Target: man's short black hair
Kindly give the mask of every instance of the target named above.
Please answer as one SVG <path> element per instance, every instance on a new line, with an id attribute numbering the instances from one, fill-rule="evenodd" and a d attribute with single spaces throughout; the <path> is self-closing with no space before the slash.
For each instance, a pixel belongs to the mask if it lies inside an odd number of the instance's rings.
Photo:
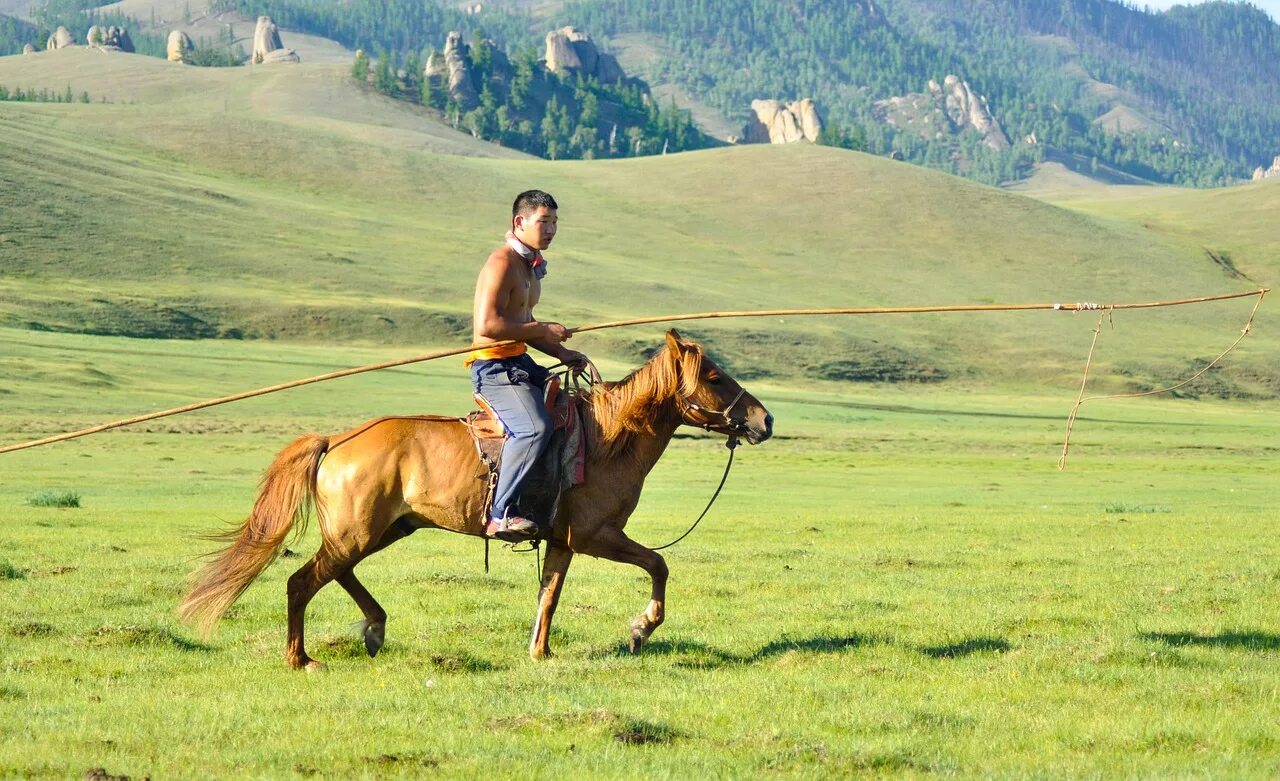
<path id="1" fill-rule="evenodd" d="M 512 209 L 512 219 L 520 215 L 529 215 L 544 207 L 558 210 L 558 206 L 555 200 L 549 193 L 539 190 L 528 190 L 519 194 L 514 201 Z"/>

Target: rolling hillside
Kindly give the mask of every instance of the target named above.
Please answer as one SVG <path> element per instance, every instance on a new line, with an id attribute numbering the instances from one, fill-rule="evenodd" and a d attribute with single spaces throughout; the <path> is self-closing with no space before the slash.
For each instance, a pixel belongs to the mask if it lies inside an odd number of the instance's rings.
<path id="1" fill-rule="evenodd" d="M 1084 213 L 884 159 L 830 148 L 743 147 L 632 160 L 554 163 L 529 159 L 454 131 L 407 107 L 357 89 L 339 66 L 319 64 L 275 68 L 193 69 L 139 56 L 71 50 L 0 59 L 0 83 L 90 92 L 92 104 L 0 104 L 0 187 L 9 205 L 0 216 L 0 326 L 141 336 L 270 338 L 413 345 L 466 342 L 474 268 L 501 234 L 512 194 L 533 185 L 553 191 L 562 204 L 562 233 L 554 247 L 543 315 L 574 325 L 632 315 L 723 309 L 1172 298 L 1246 289 L 1276 278 L 1275 256 L 1251 254 L 1250 231 L 1265 236 L 1264 207 L 1255 227 L 1227 227 L 1224 234 L 1186 233 L 1112 216 L 1110 206 Z M 1078 375 L 1094 317 L 1038 313 L 729 323 L 690 327 L 738 371 L 801 377 L 1069 383 Z M 1124 314 L 1104 339 L 1101 366 L 1127 373 L 1120 385 L 1138 387 L 1186 375 L 1193 359 L 1217 354 L 1244 322 L 1246 303 Z M 1277 393 L 1280 344 L 1259 321 L 1259 331 L 1212 389 L 1225 395 Z M 581 348 L 631 360 L 655 341 L 658 328 L 585 337 Z M 1252 282 L 1234 277 L 1204 250 L 1227 249 Z M 1251 188 L 1269 197 L 1280 188 Z"/>

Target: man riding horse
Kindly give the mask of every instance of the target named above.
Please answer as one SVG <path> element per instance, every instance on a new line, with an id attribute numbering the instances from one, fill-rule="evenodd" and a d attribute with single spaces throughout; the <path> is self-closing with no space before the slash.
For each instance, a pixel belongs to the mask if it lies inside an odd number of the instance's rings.
<path id="1" fill-rule="evenodd" d="M 337 582 L 362 611 L 364 648 L 375 656 L 385 642 L 387 614 L 354 573 L 361 561 L 421 529 L 441 529 L 474 536 L 525 535 L 537 525 L 511 516 L 512 503 L 545 442 L 548 426 L 540 387 L 547 374 L 525 354 L 528 344 L 579 370 L 587 364 L 586 356 L 562 346 L 571 333 L 562 325 L 533 319 L 546 262 L 540 255 L 555 235 L 557 205 L 547 193 L 529 190 L 516 199 L 508 242 L 489 257 L 476 283 L 475 341 L 496 345 L 509 340 L 520 344 L 478 349 L 471 362 L 475 385 L 509 433 L 492 511 L 486 514 L 484 468 L 468 420 L 450 416 L 419 415 L 382 417 L 336 435 L 304 434 L 282 449 L 264 475 L 257 500 L 245 521 L 223 534 L 228 543 L 200 573 L 178 612 L 207 632 L 281 552 L 289 535 L 303 531 L 313 506 L 322 537 L 317 551 L 288 578 L 286 660 L 293 669 L 322 669 L 305 650 L 305 615 L 309 602 L 326 583 Z M 587 462 L 584 481 L 566 490 L 549 523 L 550 533 L 529 648 L 532 659 L 549 657 L 551 625 L 572 557 L 584 555 L 636 565 L 651 577 L 650 601 L 630 625 L 628 647 L 636 653 L 665 620 L 668 568 L 661 554 L 627 537 L 624 527 L 638 504 L 645 480 L 681 426 L 697 427 L 758 445 L 772 436 L 773 415 L 695 343 L 671 330 L 647 362 L 617 382 L 596 382 L 580 404 Z"/>
<path id="2" fill-rule="evenodd" d="M 579 372 L 588 365 L 586 355 L 563 346 L 572 333 L 560 323 L 535 321 L 532 310 L 540 300 L 541 281 L 548 271 L 542 251 L 548 248 L 557 233 L 557 203 L 550 194 L 539 190 L 520 192 L 512 206 L 512 223 L 504 244 L 491 253 L 477 278 L 473 312 L 473 343 L 482 345 L 510 341 L 517 343 L 474 350 L 466 360 L 475 389 L 499 419 L 507 435 L 501 454 L 501 467 L 484 536 L 512 541 L 534 538 L 538 533 L 537 522 L 511 513 L 524 481 L 550 439 L 552 423 L 542 400 L 548 371 L 526 354 L 529 345 Z"/>

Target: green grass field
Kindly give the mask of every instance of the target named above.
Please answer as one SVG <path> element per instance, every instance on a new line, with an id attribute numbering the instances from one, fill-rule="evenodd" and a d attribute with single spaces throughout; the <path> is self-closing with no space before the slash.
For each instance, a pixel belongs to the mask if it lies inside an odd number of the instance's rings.
<path id="1" fill-rule="evenodd" d="M 187 576 L 208 546 L 195 536 L 240 518 L 252 502 L 257 474 L 285 442 L 304 430 L 334 431 L 376 413 L 465 410 L 466 378 L 456 365 L 429 365 L 258 400 L 6 457 L 0 489 L 0 589 L 9 608 L 0 624 L 1 776 L 73 777 L 94 766 L 141 777 L 279 777 L 556 776 L 573 771 L 603 777 L 938 775 L 1005 777 L 1275 777 L 1280 651 L 1276 405 L 1179 400 L 1103 403 L 1084 411 L 1068 471 L 1054 469 L 1072 387 L 1053 392 L 752 384 L 778 418 L 776 440 L 742 451 L 725 495 L 701 530 L 672 551 L 669 619 L 640 658 L 625 654 L 625 623 L 647 600 L 647 581 L 638 569 L 582 558 L 573 564 L 553 635 L 557 659 L 535 664 L 524 655 L 536 590 L 533 558 L 498 549 L 487 577 L 477 540 L 426 531 L 361 565 L 362 578 L 390 612 L 388 647 L 367 660 L 351 626 L 359 612 L 336 587 L 323 591 L 310 609 L 310 645 L 331 667 L 321 676 L 292 673 L 282 664 L 284 579 L 299 560 L 282 559 L 252 587 L 212 641 L 201 641 L 172 617 Z M 382 357 L 366 351 L 249 343 L 184 343 L 3 331 L 6 359 L 34 368 L 5 395 L 0 431 L 7 442 L 114 415 Z M 629 530 L 639 540 L 655 545 L 677 535 L 713 489 L 725 452 L 715 438 L 679 438 L 654 475 Z M 32 507 L 27 500 L 42 491 L 76 492 L 79 509 Z M 317 543 L 313 533 L 294 549 L 305 557 Z M 112 368 L 89 375 L 81 364 Z"/>
<path id="2" fill-rule="evenodd" d="M 210 533 L 245 516 L 262 469 L 298 433 L 339 431 L 374 415 L 466 412 L 470 387 L 456 359 L 380 372 L 0 457 L 0 778 L 71 778 L 97 766 L 138 778 L 706 777 L 1276 778 L 1280 773 L 1280 519 L 1280 372 L 1273 300 L 1225 366 L 1173 397 L 1097 402 L 1082 410 L 1067 471 L 1054 468 L 1096 316 L 1042 313 L 740 322 L 691 327 L 777 416 L 775 440 L 741 451 L 724 496 L 695 535 L 669 552 L 668 620 L 639 658 L 625 654 L 626 621 L 646 604 L 649 581 L 638 569 L 579 557 L 572 566 L 552 637 L 556 659 L 533 664 L 525 654 L 537 587 L 533 558 L 497 549 L 487 576 L 478 540 L 425 531 L 361 565 L 361 577 L 390 613 L 386 648 L 368 660 L 352 626 L 360 614 L 340 588 L 325 588 L 310 607 L 307 642 L 329 673 L 297 674 L 284 667 L 284 581 L 302 558 L 282 558 L 249 590 L 212 639 L 199 639 L 173 616 Z M 553 190 L 563 207 L 541 314 L 570 324 L 709 309 L 1147 300 L 1222 293 L 1273 284 L 1280 265 L 1274 218 L 1280 186 L 1255 185 L 1210 192 L 1095 186 L 1043 177 L 1014 194 L 884 160 L 826 148 L 739 147 L 640 160 L 548 164 L 475 141 L 407 108 L 352 88 L 337 65 L 203 71 L 144 58 L 66 51 L 0 59 L 0 85 L 87 91 L 102 104 L 0 104 L 0 445 L 152 410 L 466 342 L 474 268 L 501 233 L 512 194 L 533 185 Z M 1101 336 L 1092 390 L 1133 391 L 1184 379 L 1234 340 L 1251 304 L 1244 301 L 1119 314 Z M 725 452 L 717 439 L 694 432 L 673 442 L 628 529 L 641 543 L 660 544 L 682 533 L 716 486 Z M 656 327 L 574 339 L 617 378 L 661 339 Z M 873 374 L 946 376 L 943 382 L 835 382 L 821 378 Z M 314 530 L 291 550 L 307 557 L 319 542 Z"/>

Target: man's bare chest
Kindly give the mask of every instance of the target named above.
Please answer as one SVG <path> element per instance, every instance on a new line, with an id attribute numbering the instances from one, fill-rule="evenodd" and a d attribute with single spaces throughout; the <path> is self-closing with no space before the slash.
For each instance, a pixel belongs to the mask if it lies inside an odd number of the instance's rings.
<path id="1" fill-rule="evenodd" d="M 530 311 L 540 300 L 541 285 L 540 281 L 530 273 L 520 273 L 511 281 L 510 296 L 510 301 L 523 311 Z"/>

